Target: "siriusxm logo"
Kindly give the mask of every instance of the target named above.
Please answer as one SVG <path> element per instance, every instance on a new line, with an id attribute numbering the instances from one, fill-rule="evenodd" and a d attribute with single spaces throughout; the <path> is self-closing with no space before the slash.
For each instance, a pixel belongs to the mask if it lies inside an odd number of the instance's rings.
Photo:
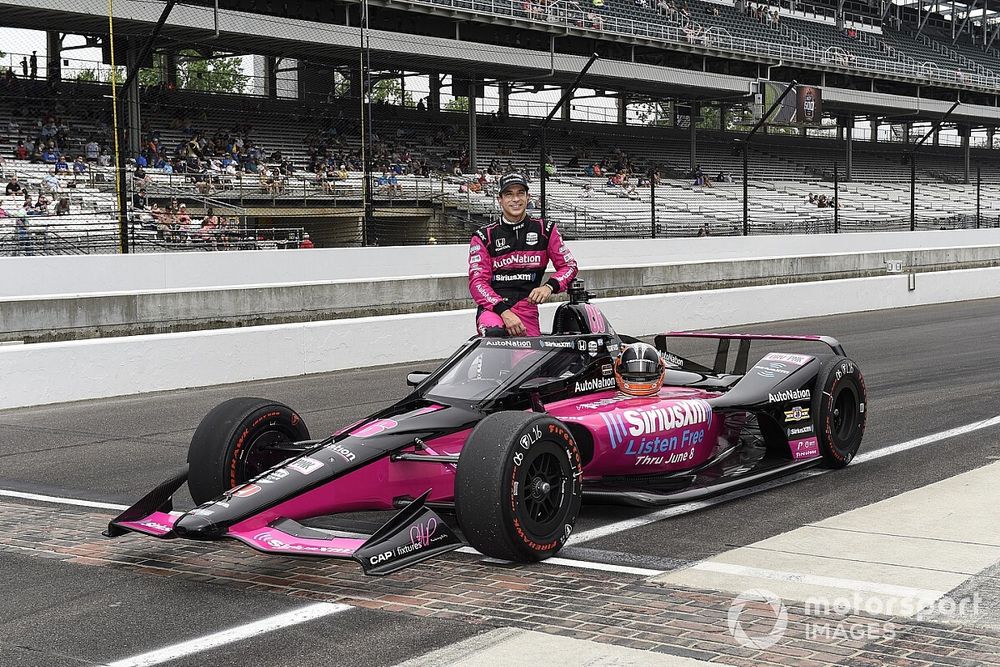
<path id="1" fill-rule="evenodd" d="M 660 434 L 692 426 L 710 427 L 712 416 L 711 406 L 705 401 L 698 399 L 677 401 L 663 406 L 631 410 L 626 410 L 620 413 L 600 414 L 606 424 L 612 448 L 615 449 L 628 438 L 631 450 L 632 438 L 653 434 Z"/>
<path id="2" fill-rule="evenodd" d="M 512 274 L 498 274 L 494 275 L 493 280 L 496 282 L 509 282 L 518 281 L 533 282 L 535 279 L 535 273 L 514 273 Z"/>

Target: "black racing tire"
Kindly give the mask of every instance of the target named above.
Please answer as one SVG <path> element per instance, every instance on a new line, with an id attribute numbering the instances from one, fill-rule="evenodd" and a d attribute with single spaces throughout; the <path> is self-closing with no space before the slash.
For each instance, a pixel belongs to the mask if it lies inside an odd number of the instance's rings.
<path id="1" fill-rule="evenodd" d="M 519 562 L 539 561 L 552 556 L 565 544 L 573 529 L 582 502 L 582 459 L 575 440 L 567 428 L 558 420 L 543 414 L 513 411 L 496 413 L 482 420 L 468 437 L 459 457 L 455 486 L 455 504 L 458 523 L 471 546 L 490 557 Z"/>
<path id="2" fill-rule="evenodd" d="M 265 399 L 243 397 L 228 400 L 218 405 L 203 418 L 192 439 L 188 453 L 189 472 L 188 485 L 194 503 L 201 504 L 215 498 L 290 457 L 288 450 L 269 450 L 270 445 L 310 440 L 308 428 L 300 416 L 285 404 Z"/>
<path id="3" fill-rule="evenodd" d="M 844 468 L 853 460 L 861 444 L 866 425 L 867 413 L 867 398 L 865 381 L 857 363 L 843 356 L 832 356 L 822 360 L 823 364 L 817 376 L 812 404 L 819 448 L 826 466 L 833 468 Z"/>

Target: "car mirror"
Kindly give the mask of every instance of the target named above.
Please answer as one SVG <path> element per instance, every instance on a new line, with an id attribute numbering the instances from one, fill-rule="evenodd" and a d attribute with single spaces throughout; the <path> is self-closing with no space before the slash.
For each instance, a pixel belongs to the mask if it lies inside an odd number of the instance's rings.
<path id="1" fill-rule="evenodd" d="M 427 371 L 414 371 L 409 373 L 408 374 L 406 380 L 408 386 L 415 387 L 432 374 Z"/>

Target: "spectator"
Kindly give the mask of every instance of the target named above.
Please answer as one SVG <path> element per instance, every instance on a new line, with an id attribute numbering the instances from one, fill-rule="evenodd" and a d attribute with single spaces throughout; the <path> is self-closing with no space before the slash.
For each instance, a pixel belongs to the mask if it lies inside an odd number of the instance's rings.
<path id="1" fill-rule="evenodd" d="M 26 160 L 29 155 L 29 151 L 22 140 L 18 140 L 14 153 L 17 160 Z"/>
<path id="2" fill-rule="evenodd" d="M 49 201 L 45 194 L 40 192 L 36 202 L 32 208 L 28 211 L 29 215 L 46 215 L 48 212 Z"/>
<path id="3" fill-rule="evenodd" d="M 214 215 L 214 211 L 211 207 L 207 209 L 207 215 L 202 219 L 200 228 L 198 232 L 198 240 L 205 242 L 211 242 L 214 246 L 218 236 L 218 218 Z"/>
<path id="4" fill-rule="evenodd" d="M 697 233 L 697 237 L 706 237 L 711 235 L 708 223 L 704 223 Z"/>
<path id="5" fill-rule="evenodd" d="M 590 183 L 585 184 L 582 192 L 580 195 L 581 198 L 588 199 L 592 198 L 593 194 L 593 189 Z"/>
<path id="6" fill-rule="evenodd" d="M 87 173 L 88 169 L 87 163 L 84 160 L 83 156 L 79 154 L 72 165 L 72 169 L 75 177 L 79 175 L 83 175 Z"/>
<path id="7" fill-rule="evenodd" d="M 271 179 L 273 186 L 274 194 L 283 194 L 285 184 L 285 180 L 282 176 L 278 168 L 273 168 L 271 171 Z"/>
<path id="8" fill-rule="evenodd" d="M 52 193 L 58 193 L 61 188 L 61 184 L 55 173 L 54 169 L 42 177 L 42 188 Z"/>
<path id="9" fill-rule="evenodd" d="M 30 239 L 30 231 L 27 218 L 27 211 L 22 210 L 15 213 L 15 225 L 18 243 L 18 254 L 29 255 L 34 254 Z"/>
<path id="10" fill-rule="evenodd" d="M 32 51 L 29 62 L 30 72 L 30 79 L 35 80 L 37 77 L 38 62 L 37 61 L 37 51 Z"/>
<path id="11" fill-rule="evenodd" d="M 312 242 L 308 233 L 303 232 L 301 240 L 299 244 L 299 249 L 312 249 L 315 247 L 313 242 Z"/>
<path id="12" fill-rule="evenodd" d="M 390 173 L 388 179 L 389 191 L 396 194 L 402 194 L 402 188 L 399 182 L 397 177 L 395 173 Z"/>
<path id="13" fill-rule="evenodd" d="M 86 144 L 85 148 L 86 158 L 88 162 L 97 162 L 100 154 L 100 145 L 92 139 Z"/>
<path id="14" fill-rule="evenodd" d="M 182 203 L 179 206 L 176 217 L 176 230 L 179 231 L 183 238 L 187 239 L 190 235 L 190 229 L 192 221 L 186 209 L 186 204 Z"/>
<path id="15" fill-rule="evenodd" d="M 732 177 L 728 171 L 720 171 L 717 177 L 717 182 L 728 183 L 732 182 Z"/>
<path id="16" fill-rule="evenodd" d="M 69 165 L 66 161 L 64 156 L 60 155 L 57 159 L 55 166 L 55 173 L 64 173 L 68 174 L 70 171 Z"/>
<path id="17" fill-rule="evenodd" d="M 8 196 L 15 194 L 21 193 L 24 187 L 19 183 L 17 175 L 12 175 L 9 180 L 6 186 L 5 190 L 5 194 Z"/>
<path id="18" fill-rule="evenodd" d="M 58 216 L 70 215 L 70 203 L 69 198 L 63 197 L 59 199 L 55 212 L 55 213 Z"/>
<path id="19" fill-rule="evenodd" d="M 28 62 L 27 57 L 23 57 L 20 63 L 22 72 L 22 78 L 27 79 L 29 76 L 29 66 Z"/>
<path id="20" fill-rule="evenodd" d="M 50 145 L 41 153 L 41 160 L 47 164 L 56 164 L 60 157 L 59 152 L 53 145 Z"/>

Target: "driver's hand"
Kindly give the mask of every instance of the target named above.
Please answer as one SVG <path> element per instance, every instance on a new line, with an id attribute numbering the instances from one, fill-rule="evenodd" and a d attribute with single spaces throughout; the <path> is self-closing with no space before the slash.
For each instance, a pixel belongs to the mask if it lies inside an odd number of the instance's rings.
<path id="1" fill-rule="evenodd" d="M 525 328 L 520 318 L 510 310 L 502 312 L 501 316 L 505 328 L 508 334 L 512 336 L 523 336 L 525 333 Z"/>
<path id="2" fill-rule="evenodd" d="M 543 285 L 533 289 L 528 296 L 529 301 L 534 304 L 543 304 L 552 294 L 552 288 L 548 285 Z"/>

